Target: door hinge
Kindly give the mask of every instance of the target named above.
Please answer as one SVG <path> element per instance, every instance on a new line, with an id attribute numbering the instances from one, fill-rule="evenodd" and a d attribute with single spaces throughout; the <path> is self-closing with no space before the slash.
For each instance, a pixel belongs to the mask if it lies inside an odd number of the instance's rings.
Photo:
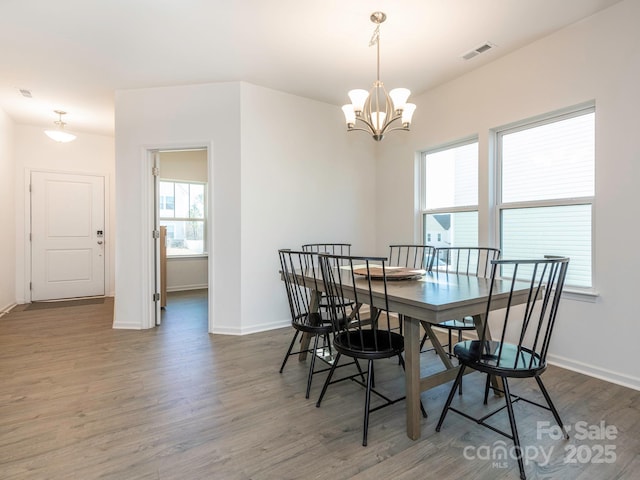
<path id="1" fill-rule="evenodd" d="M 153 296 L 153 301 L 155 302 L 160 301 L 160 293 L 154 293 Z"/>
<path id="2" fill-rule="evenodd" d="M 29 184 L 29 192 L 32 192 L 32 186 L 33 185 Z"/>
<path id="3" fill-rule="evenodd" d="M 29 285 L 29 289 L 31 292 L 32 288 L 32 282 L 30 282 Z"/>
<path id="4" fill-rule="evenodd" d="M 152 166 L 152 175 L 154 176 L 158 176 L 159 174 L 159 168 L 154 166 L 153 168 Z"/>
<path id="5" fill-rule="evenodd" d="M 152 237 L 155 239 L 159 239 L 160 237 L 160 231 L 158 230 L 154 230 L 152 233 Z"/>
<path id="6" fill-rule="evenodd" d="M 31 243 L 32 239 L 32 233 L 29 233 L 29 240 Z"/>

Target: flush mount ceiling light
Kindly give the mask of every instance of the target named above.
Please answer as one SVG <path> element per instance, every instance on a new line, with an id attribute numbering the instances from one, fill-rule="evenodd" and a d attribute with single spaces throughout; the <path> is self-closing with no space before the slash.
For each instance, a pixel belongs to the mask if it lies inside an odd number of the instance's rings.
<path id="1" fill-rule="evenodd" d="M 76 139 L 76 135 L 64 130 L 66 123 L 62 119 L 62 115 L 66 115 L 66 112 L 58 110 L 54 110 L 55 113 L 59 115 L 59 119 L 53 123 L 57 125 L 57 129 L 45 130 L 45 134 L 50 138 L 55 141 L 64 143 L 72 141 Z"/>
<path id="2" fill-rule="evenodd" d="M 397 130 L 404 130 L 408 132 L 416 105 L 407 102 L 411 90 L 404 88 L 396 88 L 387 93 L 380 79 L 380 24 L 386 20 L 386 15 L 382 12 L 375 12 L 370 15 L 370 20 L 377 25 L 370 41 L 369 46 L 377 45 L 377 78 L 371 90 L 357 89 L 349 91 L 348 95 L 352 103 L 342 107 L 344 113 L 348 131 L 358 130 L 368 132 L 377 141 L 381 140 L 386 132 Z M 392 128 L 390 126 L 399 120 L 400 124 Z"/>

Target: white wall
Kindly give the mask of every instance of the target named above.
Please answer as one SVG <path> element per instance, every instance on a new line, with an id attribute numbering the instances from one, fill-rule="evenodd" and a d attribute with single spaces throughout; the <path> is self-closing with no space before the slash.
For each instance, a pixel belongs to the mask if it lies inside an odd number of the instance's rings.
<path id="1" fill-rule="evenodd" d="M 342 111 L 338 107 L 248 84 L 242 83 L 242 94 L 241 240 L 242 248 L 242 317 L 241 332 L 245 333 L 290 324 L 290 316 L 283 285 L 279 278 L 279 261 L 277 253 L 278 248 L 300 249 L 303 243 L 328 242 L 350 242 L 354 253 L 372 253 L 374 248 L 375 168 L 375 143 L 368 135 L 346 132 Z"/>
<path id="2" fill-rule="evenodd" d="M 378 163 L 378 182 L 398 187 L 414 184 L 415 152 L 474 134 L 479 134 L 481 158 L 481 190 L 480 221 L 487 225 L 490 193 L 485 186 L 492 175 L 489 162 L 490 140 L 488 133 L 492 128 L 596 99 L 596 197 L 594 223 L 595 229 L 595 286 L 599 295 L 594 303 L 564 297 L 550 358 L 558 364 L 640 389 L 640 378 L 637 365 L 629 358 L 640 335 L 640 324 L 636 317 L 637 273 L 640 269 L 637 241 L 640 231 L 637 193 L 640 182 L 640 144 L 637 139 L 640 107 L 640 30 L 636 27 L 640 14 L 640 1 L 626 0 L 608 9 L 418 97 L 414 124 L 407 143 L 386 138 Z M 378 198 L 377 247 L 381 251 L 401 233 L 405 239 L 413 239 L 416 232 L 415 217 L 415 190 L 392 188 Z M 485 226 L 480 229 L 480 243 L 490 243 L 492 233 Z"/>
<path id="3" fill-rule="evenodd" d="M 215 224 L 210 226 L 209 265 L 214 274 L 209 279 L 209 318 L 217 325 L 236 325 L 240 315 L 240 130 L 240 85 L 235 83 L 201 85 L 117 91 L 115 99 L 116 161 L 116 212 L 118 224 L 118 235 L 116 241 L 116 292 L 114 328 L 149 328 L 152 289 L 151 228 L 149 215 L 152 193 L 149 188 L 150 172 L 147 163 L 147 150 L 155 148 L 164 149 L 183 147 L 203 146 L 208 148 L 210 157 L 209 184 L 212 194 L 209 199 L 209 207 Z"/>
<path id="4" fill-rule="evenodd" d="M 207 153 L 205 150 L 179 150 L 177 151 L 168 151 L 160 152 L 160 178 L 172 180 L 181 180 L 199 182 L 208 182 Z"/>
<path id="5" fill-rule="evenodd" d="M 204 289 L 208 288 L 208 264 L 207 257 L 176 257 L 167 259 L 167 291 L 171 292 Z"/>
<path id="6" fill-rule="evenodd" d="M 0 276 L 0 315 L 16 304 L 15 273 L 16 268 L 15 255 L 16 228 L 15 215 L 15 198 L 16 194 L 15 181 L 14 144 L 13 140 L 14 134 L 14 127 L 13 123 L 6 113 L 0 109 L 0 206 L 0 223 L 3 227 L 3 233 L 0 237 L 0 267 L 2 272 Z"/>
<path id="7" fill-rule="evenodd" d="M 67 143 L 57 143 L 48 138 L 40 127 L 16 125 L 14 130 L 15 134 L 15 174 L 14 179 L 16 191 L 16 243 L 15 247 L 16 257 L 16 297 L 17 303 L 31 302 L 27 287 L 30 277 L 28 255 L 28 248 L 25 238 L 28 231 L 28 180 L 31 171 L 43 171 L 82 174 L 92 174 L 105 176 L 105 228 L 106 255 L 105 262 L 105 293 L 110 296 L 114 296 L 114 254 L 115 212 L 113 207 L 115 166 L 114 161 L 114 141 L 112 137 L 80 133 L 75 141 Z"/>
<path id="8" fill-rule="evenodd" d="M 373 249 L 373 188 L 375 171 L 371 139 L 345 135 L 340 108 L 244 83 L 225 83 L 122 91 L 116 92 L 116 157 L 118 230 L 116 260 L 116 303 L 114 324 L 115 328 L 147 328 L 151 305 L 150 233 L 145 226 L 148 172 L 144 167 L 146 149 L 201 145 L 209 147 L 213 167 L 210 171 L 212 245 L 209 250 L 210 328 L 215 333 L 241 334 L 289 324 L 290 320 L 283 287 L 278 276 L 277 248 L 297 248 L 306 241 L 350 241 L 362 248 Z"/>

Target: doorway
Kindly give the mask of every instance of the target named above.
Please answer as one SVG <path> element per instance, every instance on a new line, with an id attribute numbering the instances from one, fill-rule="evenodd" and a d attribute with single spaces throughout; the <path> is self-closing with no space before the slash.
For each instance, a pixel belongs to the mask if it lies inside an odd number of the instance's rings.
<path id="1" fill-rule="evenodd" d="M 159 265 L 161 309 L 155 325 L 164 325 L 166 321 L 171 323 L 167 328 L 201 328 L 204 332 L 208 332 L 208 304 L 209 266 L 208 235 L 210 219 L 208 204 L 209 192 L 208 152 L 206 148 L 194 148 L 174 150 L 158 150 L 156 156 L 157 176 L 154 202 L 156 209 L 157 224 L 160 230 L 160 260 Z"/>
<path id="2" fill-rule="evenodd" d="M 30 178 L 31 231 L 31 301 L 45 301 L 105 295 L 105 251 L 106 235 L 104 226 L 105 212 L 104 177 L 100 176 L 32 171 Z"/>

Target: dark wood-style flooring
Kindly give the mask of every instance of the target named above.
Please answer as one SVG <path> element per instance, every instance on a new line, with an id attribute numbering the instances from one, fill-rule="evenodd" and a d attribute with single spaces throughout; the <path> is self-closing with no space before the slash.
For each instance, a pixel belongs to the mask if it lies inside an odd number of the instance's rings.
<path id="1" fill-rule="evenodd" d="M 314 406 L 325 374 L 315 378 L 310 400 L 304 398 L 307 365 L 292 358 L 282 375 L 277 372 L 293 332 L 289 328 L 239 337 L 208 334 L 204 292 L 171 293 L 161 328 L 144 331 L 112 330 L 113 300 L 36 308 L 18 307 L 0 319 L 0 479 L 164 479 L 464 479 L 518 479 L 516 460 L 495 458 L 510 441 L 451 412 L 439 434 L 434 428 L 450 385 L 444 385 L 422 394 L 430 418 L 423 420 L 421 440 L 412 442 L 405 434 L 405 409 L 401 402 L 371 415 L 368 447 L 361 447 L 363 389 L 351 381 L 331 386 L 320 409 Z M 531 457 L 526 466 L 528 479 L 640 479 L 640 392 L 551 366 L 543 377 L 566 424 L 572 427 L 571 440 L 556 439 L 538 427 L 554 426 L 550 413 L 520 402 L 515 407 L 522 442 Z M 378 387 L 391 395 L 403 395 L 403 376 L 396 360 L 381 361 L 375 374 Z M 484 380 L 478 373 L 465 376 L 463 395 L 454 401 L 476 412 L 486 411 L 481 398 Z M 512 390 L 540 399 L 533 381 L 512 382 Z M 424 353 L 424 369 L 441 369 L 434 353 Z M 506 428 L 507 419 L 500 415 L 496 423 Z M 489 402 L 496 405 L 503 400 L 494 396 Z"/>

